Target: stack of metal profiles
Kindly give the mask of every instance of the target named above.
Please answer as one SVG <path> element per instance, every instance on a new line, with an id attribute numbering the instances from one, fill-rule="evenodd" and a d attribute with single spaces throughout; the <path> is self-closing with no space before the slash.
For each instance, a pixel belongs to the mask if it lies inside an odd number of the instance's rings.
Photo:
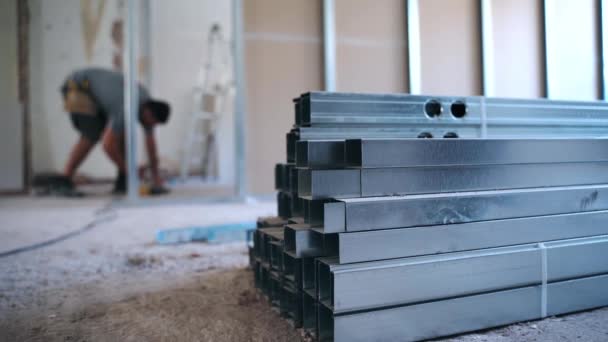
<path id="1" fill-rule="evenodd" d="M 503 132 L 501 122 L 520 123 L 524 133 L 511 139 L 404 139 L 397 137 L 343 137 L 347 139 L 301 139 L 294 143 L 294 162 L 277 166 L 275 173 L 279 195 L 279 217 L 259 219 L 250 256 L 256 284 L 282 315 L 320 341 L 421 340 L 466 332 L 608 305 L 608 140 L 592 138 L 608 133 L 608 126 L 600 127 L 607 106 L 598 103 L 500 100 L 477 98 L 464 98 L 465 112 L 473 121 L 480 106 L 485 106 L 485 136 L 492 137 L 491 131 Z M 298 129 L 327 125 L 359 125 L 362 131 L 382 125 L 436 132 L 451 123 L 431 122 L 424 128 L 414 117 L 435 98 L 443 108 L 443 98 L 397 95 L 367 95 L 312 93 L 303 95 L 296 103 Z M 465 124 L 452 117 L 454 133 L 466 137 Z M 377 108 L 391 108 L 402 115 L 380 113 Z M 421 103 L 405 107 L 400 98 Z M 289 196 L 289 209 L 280 199 L 281 194 Z M 528 133 L 538 129 L 539 138 L 531 139 Z M 589 136 L 581 134 L 580 127 L 590 128 Z"/>

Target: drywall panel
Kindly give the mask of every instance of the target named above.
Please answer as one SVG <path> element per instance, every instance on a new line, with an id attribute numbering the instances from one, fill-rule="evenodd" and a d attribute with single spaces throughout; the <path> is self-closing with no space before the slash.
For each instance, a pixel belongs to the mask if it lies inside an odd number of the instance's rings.
<path id="1" fill-rule="evenodd" d="M 0 168 L 0 191 L 11 191 L 22 190 L 24 185 L 23 172 L 24 161 L 23 140 L 23 122 L 18 97 L 18 68 L 17 15 L 17 0 L 8 0 L 0 2 L 0 40 L 3 44 L 0 54 L 0 96 L 0 116 L 3 120 L 0 126 L 0 160 L 2 164 Z"/>
<path id="2" fill-rule="evenodd" d="M 535 98 L 544 96 L 544 82 L 545 84 L 543 9 L 542 0 L 493 0 L 488 2 L 491 7 L 491 14 L 490 18 L 492 27 L 490 34 L 493 61 L 489 61 L 492 65 L 493 76 L 491 75 L 493 94 L 488 95 L 503 97 L 512 97 Z"/>
<path id="3" fill-rule="evenodd" d="M 481 95 L 481 60 L 480 43 L 479 0 L 419 0 L 420 29 L 421 85 L 421 93 L 426 94 L 449 95 Z"/>
<path id="4" fill-rule="evenodd" d="M 387 0 L 380 3 L 372 0 L 336 0 L 335 5 L 337 84 L 337 91 L 358 92 L 406 92 L 408 83 L 407 66 L 407 46 L 406 27 L 407 23 L 406 2 L 402 0 Z"/>
<path id="5" fill-rule="evenodd" d="M 245 40 L 245 59 L 247 103 L 246 111 L 247 115 L 247 167 L 249 191 L 254 194 L 267 194 L 272 192 L 274 187 L 274 164 L 286 161 L 285 135 L 294 123 L 294 112 L 292 99 L 307 91 L 322 89 L 321 1 L 301 0 L 248 0 L 244 2 Z"/>
<path id="6" fill-rule="evenodd" d="M 548 96 L 553 99 L 568 99 L 591 100 L 600 98 L 600 70 L 599 37 L 600 31 L 598 19 L 599 15 L 598 0 L 545 0 L 546 16 Z"/>

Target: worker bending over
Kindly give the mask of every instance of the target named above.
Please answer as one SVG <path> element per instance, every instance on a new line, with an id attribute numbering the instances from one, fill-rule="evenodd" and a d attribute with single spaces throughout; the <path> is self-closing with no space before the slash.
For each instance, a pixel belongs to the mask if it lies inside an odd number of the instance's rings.
<path id="1" fill-rule="evenodd" d="M 72 149 L 64 170 L 64 175 L 69 181 L 70 187 L 74 187 L 73 179 L 76 171 L 97 142 L 101 139 L 104 151 L 116 166 L 118 175 L 114 185 L 114 193 L 125 193 L 127 184 L 125 154 L 125 118 L 123 94 L 124 90 L 124 79 L 121 73 L 107 69 L 97 68 L 87 68 L 72 72 L 66 79 L 61 88 L 64 99 L 65 110 L 69 113 L 73 126 L 80 134 L 80 138 Z M 139 85 L 138 98 L 139 109 L 138 114 L 138 119 L 145 133 L 145 142 L 154 189 L 161 192 L 163 183 L 159 174 L 158 165 L 157 145 L 154 134 L 154 127 L 159 124 L 168 122 L 171 107 L 165 102 L 151 99 L 147 90 Z"/>

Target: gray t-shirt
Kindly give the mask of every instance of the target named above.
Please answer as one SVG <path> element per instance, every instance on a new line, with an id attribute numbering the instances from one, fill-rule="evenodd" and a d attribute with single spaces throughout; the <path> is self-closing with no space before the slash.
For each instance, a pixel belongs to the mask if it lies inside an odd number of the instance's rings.
<path id="1" fill-rule="evenodd" d="M 65 84 L 68 80 L 72 80 L 80 84 L 84 81 L 88 81 L 89 89 L 90 94 L 96 102 L 100 109 L 107 118 L 113 131 L 119 133 L 124 132 L 124 102 L 123 98 L 124 88 L 124 78 L 122 73 L 107 69 L 99 68 L 86 68 L 75 71 L 67 77 Z M 150 98 L 148 91 L 143 86 L 139 85 L 139 105 L 145 102 Z"/>

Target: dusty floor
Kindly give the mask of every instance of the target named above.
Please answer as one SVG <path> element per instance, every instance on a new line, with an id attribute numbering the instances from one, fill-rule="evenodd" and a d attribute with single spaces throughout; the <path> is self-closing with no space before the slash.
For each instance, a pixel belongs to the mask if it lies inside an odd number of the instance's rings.
<path id="1" fill-rule="evenodd" d="M 245 244 L 210 245 L 201 243 L 172 246 L 160 246 L 153 244 L 156 229 L 252 220 L 257 216 L 273 214 L 274 203 L 145 206 L 137 208 L 116 208 L 108 205 L 108 199 L 104 197 L 73 200 L 23 198 L 0 198 L 0 337 L 1 341 L 299 341 L 301 336 L 273 311 L 253 288 L 251 272 L 246 269 L 247 259 Z M 447 340 L 460 342 L 481 341 L 496 342 L 523 341 L 608 341 L 608 308 L 455 337 Z M 11 255 L 3 255 L 9 250 L 47 240 L 85 226 L 94 221 L 87 231 L 48 246 Z"/>

